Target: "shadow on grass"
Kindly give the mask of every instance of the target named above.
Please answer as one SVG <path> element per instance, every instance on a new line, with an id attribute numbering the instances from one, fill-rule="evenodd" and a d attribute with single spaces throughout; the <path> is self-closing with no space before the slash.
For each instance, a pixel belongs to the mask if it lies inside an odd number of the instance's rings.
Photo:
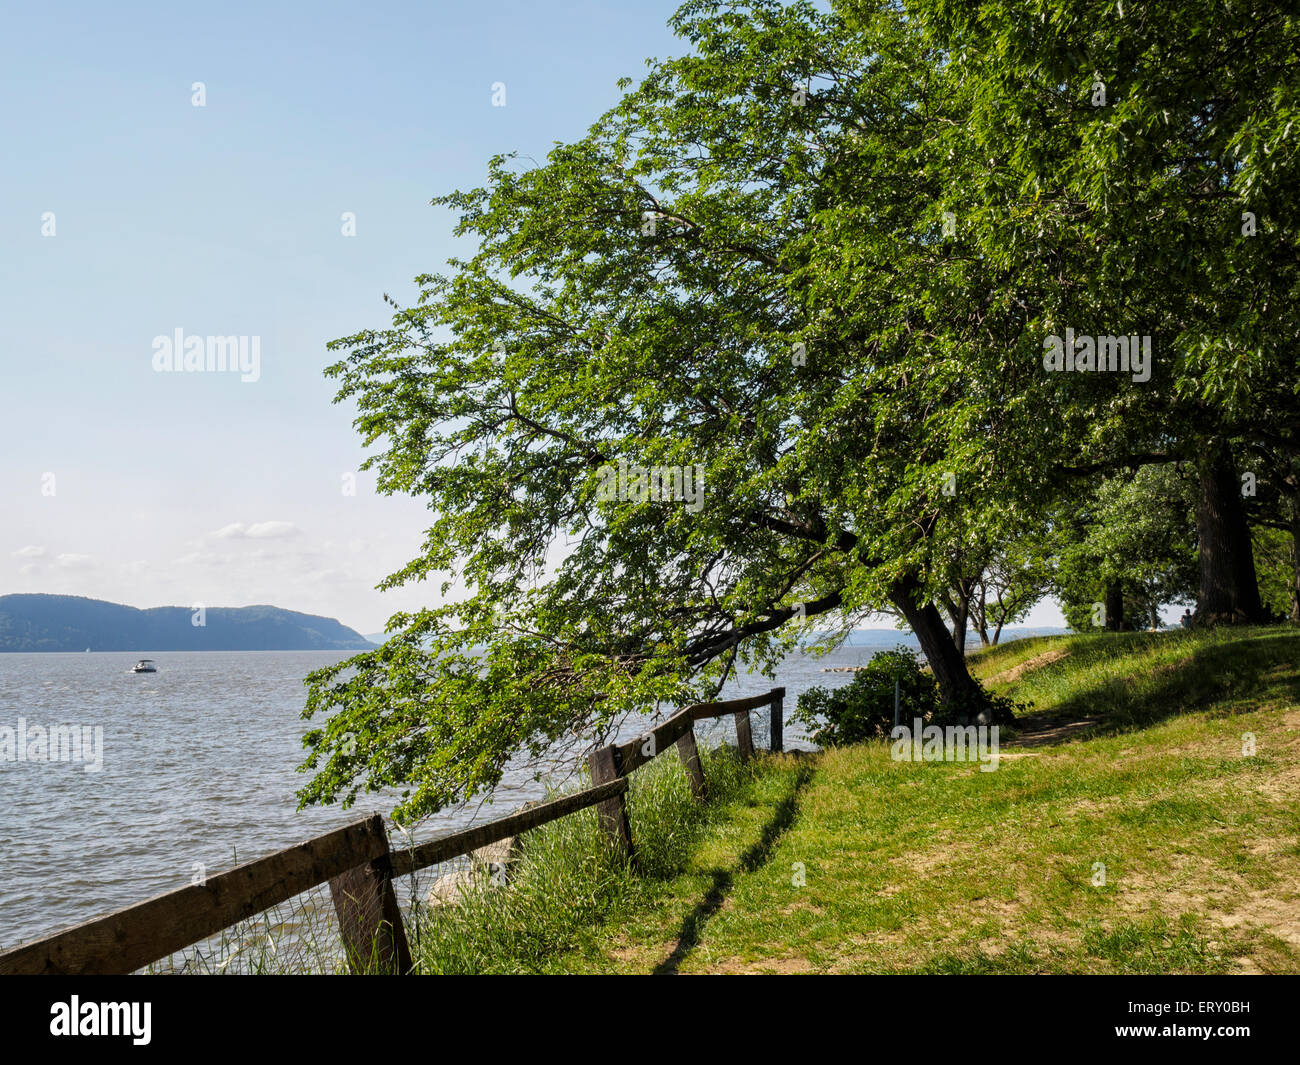
<path id="1" fill-rule="evenodd" d="M 1091 736 L 1110 735 L 1154 724 L 1171 717 L 1225 703 L 1230 705 L 1234 700 L 1300 702 L 1300 630 L 1280 627 L 1263 635 L 1257 629 L 1246 635 L 1188 649 L 1187 656 L 1141 676 L 1136 686 L 1131 678 L 1112 678 L 1088 687 L 1044 712 L 1023 717 L 1013 745 L 1040 746 L 1065 741 L 1083 733 Z M 1096 652 L 1120 655 L 1138 650 L 1152 637 L 1136 633 L 1129 639 L 1097 646 Z M 1080 655 L 1076 650 L 1071 668 L 1078 668 Z"/>
<path id="2" fill-rule="evenodd" d="M 654 975 L 677 975 L 683 960 L 699 942 L 704 926 L 721 907 L 732 887 L 736 870 L 715 869 L 711 871 L 712 883 L 701 901 L 682 921 L 676 945 L 670 955 L 652 971 Z M 813 769 L 806 765 L 800 767 L 786 796 L 776 805 L 771 818 L 764 826 L 760 839 L 740 856 L 738 872 L 747 873 L 756 870 L 766 864 L 777 841 L 793 824 L 797 816 L 799 794 L 812 779 Z"/>

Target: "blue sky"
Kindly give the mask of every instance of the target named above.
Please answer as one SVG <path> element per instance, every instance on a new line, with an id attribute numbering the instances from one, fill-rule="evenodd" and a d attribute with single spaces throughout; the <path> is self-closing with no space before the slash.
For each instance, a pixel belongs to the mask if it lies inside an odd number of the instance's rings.
<path id="1" fill-rule="evenodd" d="M 541 161 L 555 141 L 575 138 L 617 99 L 616 79 L 641 74 L 646 57 L 684 52 L 665 26 L 677 1 L 494 3 L 477 4 L 36 5 L 7 12 L 0 44 L 0 131 L 6 158 L 0 177 L 0 347 L 4 449 L 0 488 L 8 512 L 0 528 L 0 591 L 81 594 L 142 606 L 272 604 L 335 617 L 364 632 L 379 631 L 392 611 L 419 606 L 438 593 L 430 585 L 380 594 L 373 585 L 417 553 L 427 517 L 422 502 L 375 496 L 369 475 L 360 476 L 355 497 L 343 494 L 343 479 L 363 457 L 349 406 L 333 406 L 326 342 L 390 319 L 380 294 L 412 298 L 414 275 L 439 268 L 456 247 L 449 213 L 428 206 L 434 195 L 480 184 L 490 155 L 513 150 Z M 259 337 L 260 376 L 247 384 L 236 374 L 154 372 L 154 337 L 184 334 Z M 356 236 L 342 235 L 344 211 L 355 214 Z M 1060 615 L 1046 607 L 1030 621 L 1052 625 Z M 506 85 L 506 106 L 491 103 L 495 82 Z M 206 105 L 193 107 L 194 82 L 202 82 Z"/>
<path id="2" fill-rule="evenodd" d="M 416 553 L 427 514 L 415 500 L 376 497 L 366 475 L 352 498 L 342 492 L 343 473 L 356 470 L 362 454 L 348 407 L 332 406 L 333 387 L 322 375 L 328 341 L 389 320 L 381 292 L 408 299 L 415 274 L 438 268 L 453 250 L 450 215 L 427 205 L 437 193 L 480 184 L 490 155 L 513 149 L 541 160 L 556 140 L 572 139 L 617 99 L 616 79 L 641 73 L 646 56 L 683 51 L 665 27 L 675 2 L 494 3 L 480 4 L 35 5 L 7 12 L 0 47 L 0 131 L 6 161 L 0 174 L 0 346 L 4 448 L 0 487 L 8 513 L 0 528 L 0 590 L 85 594 L 143 606 L 268 602 L 336 617 L 364 631 L 380 630 L 391 611 L 420 604 L 433 588 L 378 594 L 373 585 Z M 180 327 L 188 334 L 260 337 L 261 376 L 255 384 L 227 375 L 154 373 L 152 341 Z M 355 212 L 356 237 L 342 236 L 341 214 Z M 206 106 L 191 106 L 195 81 L 205 83 Z M 506 106 L 492 107 L 492 85 L 506 85 Z M 42 236 L 44 212 L 54 213 L 54 236 Z"/>

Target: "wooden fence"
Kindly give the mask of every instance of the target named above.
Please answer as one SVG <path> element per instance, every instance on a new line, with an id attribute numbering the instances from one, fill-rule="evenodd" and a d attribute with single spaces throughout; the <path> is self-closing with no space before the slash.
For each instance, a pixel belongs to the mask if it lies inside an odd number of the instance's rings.
<path id="1" fill-rule="evenodd" d="M 394 878 L 462 855 L 595 805 L 601 826 L 632 863 L 637 857 L 625 807 L 630 773 L 676 744 L 693 795 L 704 799 L 706 788 L 694 732 L 694 722 L 734 714 L 740 758 L 747 761 L 754 753 L 749 711 L 770 705 L 770 749 L 783 750 L 783 687 L 747 699 L 689 705 L 635 740 L 598 749 L 588 757 L 593 787 L 403 850 L 391 851 L 382 816 L 377 814 L 204 880 L 0 953 L 0 974 L 129 974 L 317 886 L 328 882 L 349 967 L 357 973 L 407 973 L 413 966 L 393 884 Z"/>

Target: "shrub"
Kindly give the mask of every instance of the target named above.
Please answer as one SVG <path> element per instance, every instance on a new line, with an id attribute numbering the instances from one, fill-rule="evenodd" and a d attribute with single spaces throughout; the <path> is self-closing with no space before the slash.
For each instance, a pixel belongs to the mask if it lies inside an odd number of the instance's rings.
<path id="1" fill-rule="evenodd" d="M 917 717 L 928 720 L 939 711 L 939 692 L 933 676 L 923 669 L 916 655 L 905 647 L 873 655 L 865 667 L 858 670 L 849 684 L 835 689 L 813 688 L 801 693 L 792 720 L 807 728 L 813 741 L 822 747 L 846 745 L 888 735 L 894 721 L 894 693 L 896 680 L 899 688 L 900 720 L 908 722 Z"/>

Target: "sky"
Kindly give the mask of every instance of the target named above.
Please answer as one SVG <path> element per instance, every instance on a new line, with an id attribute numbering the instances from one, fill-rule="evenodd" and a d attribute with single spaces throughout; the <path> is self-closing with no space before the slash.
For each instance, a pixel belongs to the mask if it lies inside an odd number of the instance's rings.
<path id="1" fill-rule="evenodd" d="M 479 4 L 42 4 L 7 10 L 0 47 L 0 362 L 0 502 L 0 591 L 85 595 L 140 607 L 273 605 L 336 618 L 363 633 L 382 631 L 390 614 L 435 602 L 440 590 L 431 583 L 379 593 L 374 586 L 417 555 L 429 517 L 423 501 L 376 495 L 349 404 L 334 405 L 327 342 L 391 320 L 382 293 L 410 303 L 416 277 L 467 248 L 452 237 L 453 215 L 428 204 L 433 196 L 482 184 L 490 156 L 511 150 L 540 162 L 555 143 L 576 138 L 618 98 L 617 78 L 643 74 L 646 58 L 686 51 L 665 26 L 678 0 L 494 2 Z M 245 338 L 241 372 L 172 372 L 164 367 L 179 336 Z M 1061 625 L 1056 606 L 1043 603 L 1028 623 Z"/>

